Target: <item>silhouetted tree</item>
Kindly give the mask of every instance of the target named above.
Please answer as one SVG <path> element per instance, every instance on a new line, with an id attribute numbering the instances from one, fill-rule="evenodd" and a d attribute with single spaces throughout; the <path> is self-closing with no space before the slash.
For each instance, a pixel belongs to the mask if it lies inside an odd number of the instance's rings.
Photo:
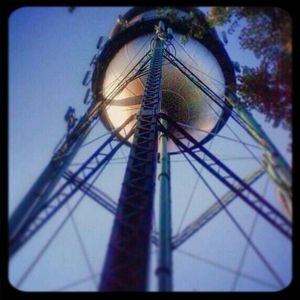
<path id="1" fill-rule="evenodd" d="M 242 98 L 249 108 L 254 108 L 265 114 L 268 121 L 273 121 L 273 126 L 276 127 L 281 124 L 286 128 L 291 128 L 292 120 L 292 22 L 289 14 L 285 11 L 277 7 L 212 7 L 209 12 L 208 18 L 216 25 L 222 25 L 229 24 L 228 34 L 233 33 L 237 26 L 241 26 L 239 38 L 241 48 L 249 50 L 253 52 L 260 62 L 259 67 L 252 68 L 242 65 L 241 72 L 237 77 L 238 81 L 238 91 Z"/>
<path id="2" fill-rule="evenodd" d="M 229 35 L 233 33 L 237 27 L 241 27 L 238 37 L 240 45 L 242 49 L 252 51 L 259 61 L 259 66 L 255 68 L 247 66 L 241 66 L 240 71 L 237 77 L 238 81 L 237 88 L 243 102 L 251 109 L 255 108 L 266 116 L 266 120 L 273 123 L 274 128 L 281 124 L 285 128 L 291 129 L 292 121 L 292 38 L 291 34 L 292 28 L 292 22 L 288 13 L 280 8 L 274 7 L 211 7 L 207 16 L 208 27 L 204 27 L 197 22 L 196 14 L 191 13 L 189 23 L 189 32 L 181 38 L 184 44 L 190 37 L 201 38 L 209 27 L 229 25 L 229 29 L 227 31 Z M 168 17 L 170 21 L 174 20 L 176 12 L 173 8 L 158 8 L 158 14 L 164 13 Z"/>

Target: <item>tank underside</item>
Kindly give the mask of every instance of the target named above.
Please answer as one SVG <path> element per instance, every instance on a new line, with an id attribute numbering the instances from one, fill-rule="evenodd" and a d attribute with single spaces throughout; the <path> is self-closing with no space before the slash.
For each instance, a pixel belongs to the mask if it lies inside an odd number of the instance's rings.
<path id="1" fill-rule="evenodd" d="M 208 135 L 216 125 L 222 113 L 222 109 L 215 104 L 178 69 L 166 60 L 164 60 L 161 85 L 162 94 L 161 105 L 161 111 L 167 114 L 174 120 L 188 126 L 186 129 L 196 139 L 200 142 Z M 117 86 L 127 73 L 149 48 L 151 36 L 148 35 L 138 38 L 132 41 L 121 48 L 109 64 L 105 74 L 103 86 L 103 96 L 109 104 L 105 111 L 111 128 L 115 128 L 121 125 L 130 115 L 138 113 L 143 95 L 146 75 L 132 81 L 127 86 L 121 93 L 112 99 L 110 99 L 110 94 Z M 203 46 L 195 40 L 191 40 L 184 47 L 179 45 L 176 49 L 176 57 L 182 61 L 199 78 L 213 89 L 220 96 L 224 95 L 224 77 L 221 70 L 216 60 L 210 52 Z M 132 121 L 121 134 L 122 138 L 131 129 L 135 121 Z M 178 151 L 170 139 L 169 142 L 169 152 Z M 175 33 L 174 40 L 180 40 L 180 36 Z"/>
<path id="2" fill-rule="evenodd" d="M 146 14 L 131 19 L 125 29 L 121 30 L 119 24 L 114 28 L 111 38 L 105 47 L 98 60 L 96 70 L 93 75 L 93 85 L 94 101 L 102 101 L 108 104 L 103 112 L 98 111 L 104 124 L 110 131 L 122 125 L 131 115 L 139 112 L 141 102 L 144 92 L 144 87 L 146 79 L 146 74 L 132 81 L 116 96 L 112 97 L 111 94 L 125 76 L 150 48 L 151 42 L 154 32 L 154 24 L 158 24 L 158 19 L 153 19 L 153 12 L 148 12 L 150 20 L 145 19 Z M 174 66 L 165 59 L 163 65 L 161 87 L 162 94 L 161 105 L 161 111 L 167 114 L 174 120 L 181 123 L 188 132 L 200 143 L 205 143 L 217 133 L 226 122 L 230 112 L 224 110 L 217 105 Z M 192 38 L 185 44 L 181 44 L 181 35 L 188 29 L 175 23 L 171 26 L 174 32 L 173 47 L 170 48 L 175 56 L 204 83 L 220 97 L 224 99 L 228 85 L 235 87 L 235 77 L 231 63 L 223 47 L 214 32 L 210 30 L 201 41 Z M 133 126 L 135 121 L 131 121 L 118 136 L 121 140 Z M 169 138 L 168 149 L 170 153 L 177 153 L 178 149 Z M 132 137 L 128 143 L 132 143 Z M 214 43 L 214 47 L 210 46 Z"/>

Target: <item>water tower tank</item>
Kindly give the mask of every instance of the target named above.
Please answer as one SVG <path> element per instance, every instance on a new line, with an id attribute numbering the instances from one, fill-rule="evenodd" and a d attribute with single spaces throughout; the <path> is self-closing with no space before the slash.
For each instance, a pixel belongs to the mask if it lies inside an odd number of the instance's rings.
<path id="1" fill-rule="evenodd" d="M 141 59 L 150 48 L 155 26 L 162 19 L 166 25 L 172 28 L 174 34 L 173 47 L 168 48 L 183 64 L 220 97 L 224 99 L 228 86 L 235 87 L 235 77 L 231 62 L 224 48 L 215 31 L 208 26 L 202 13 L 198 10 L 190 8 L 172 8 L 177 18 L 171 22 L 166 16 L 167 11 L 159 15 L 157 9 L 153 7 L 138 7 L 130 10 L 123 16 L 119 17 L 110 37 L 98 59 L 93 76 L 93 85 L 94 101 L 106 101 L 110 104 L 101 112 L 100 116 L 106 127 L 110 130 L 120 126 L 130 115 L 138 113 L 144 92 L 144 88 L 147 74 L 132 81 L 115 97 L 110 96 L 112 92 L 136 63 Z M 203 144 L 213 137 L 224 125 L 231 112 L 217 105 L 178 69 L 165 59 L 163 63 L 161 84 L 162 92 L 161 108 L 163 112 L 167 113 L 172 119 L 185 125 L 185 129 L 198 141 Z M 188 23 L 191 18 L 191 14 L 196 15 L 197 21 L 202 26 L 206 26 L 205 35 L 200 39 L 190 38 L 186 44 L 181 44 L 181 36 L 189 31 Z M 120 140 L 124 137 L 136 121 L 131 121 L 119 135 Z M 169 152 L 174 153 L 178 152 L 177 148 L 169 139 Z M 128 141 L 131 143 L 133 138 Z"/>

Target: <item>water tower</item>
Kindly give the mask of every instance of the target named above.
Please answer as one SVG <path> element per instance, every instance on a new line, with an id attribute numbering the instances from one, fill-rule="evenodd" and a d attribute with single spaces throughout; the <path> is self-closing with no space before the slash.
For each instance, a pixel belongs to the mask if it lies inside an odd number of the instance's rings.
<path id="1" fill-rule="evenodd" d="M 130 152 L 117 207 L 104 267 L 99 286 L 99 291 L 145 291 L 147 287 L 150 242 L 156 243 L 159 248 L 159 259 L 157 270 L 160 291 L 172 291 L 172 248 L 192 234 L 186 232 L 178 240 L 172 241 L 171 215 L 170 156 L 181 153 L 192 158 L 204 167 L 284 235 L 291 239 L 291 225 L 289 220 L 271 205 L 251 187 L 249 183 L 238 176 L 203 146 L 220 132 L 230 116 L 265 149 L 271 159 L 265 161 L 266 169 L 279 186 L 287 212 L 291 213 L 290 196 L 291 178 L 289 168 L 278 151 L 249 113 L 239 102 L 235 94 L 235 75 L 233 65 L 214 29 L 209 26 L 203 14 L 195 8 L 183 7 L 168 9 L 158 9 L 154 7 L 136 7 L 119 17 L 108 41 L 99 40 L 99 53 L 92 61 L 93 71 L 88 73 L 84 80 L 84 84 L 92 83 L 85 101 L 90 104 L 87 112 L 68 133 L 66 137 L 43 172 L 14 213 L 10 222 L 10 254 L 12 255 L 29 239 L 80 189 L 91 192 L 85 184 L 99 169 L 105 166 L 123 144 L 130 146 Z M 68 172 L 67 168 L 92 128 L 93 123 L 98 117 L 112 134 L 75 173 Z M 151 237 L 153 206 L 156 176 L 160 179 L 160 217 L 159 231 L 156 239 Z M 192 23 L 203 33 L 199 36 L 192 34 L 183 50 L 172 41 L 190 33 Z M 210 87 L 205 73 L 207 69 L 223 88 Z M 62 176 L 68 179 L 53 195 L 53 190 Z M 205 153 L 213 163 L 208 165 L 198 153 Z M 201 70 L 194 68 L 195 60 L 202 66 Z M 225 207 L 225 203 L 219 202 L 219 210 Z M 128 69 L 133 60 L 137 62 Z M 109 146 L 111 151 L 103 153 Z M 93 161 L 98 162 L 92 166 Z"/>

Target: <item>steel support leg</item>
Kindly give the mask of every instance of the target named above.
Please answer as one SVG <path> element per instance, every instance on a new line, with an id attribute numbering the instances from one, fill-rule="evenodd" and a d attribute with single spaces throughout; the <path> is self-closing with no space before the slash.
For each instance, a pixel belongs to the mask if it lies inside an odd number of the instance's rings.
<path id="1" fill-rule="evenodd" d="M 116 138 L 114 134 L 109 137 L 82 165 L 73 175 L 70 179 L 66 182 L 52 195 L 47 199 L 41 203 L 37 203 L 34 210 L 28 215 L 18 230 L 17 234 L 10 239 L 10 257 L 33 236 L 45 223 L 49 221 L 52 216 L 69 200 L 84 183 L 88 181 L 91 176 L 101 168 L 104 168 L 105 164 L 109 161 L 126 140 L 133 134 L 133 128 L 127 135 L 125 139 L 121 141 L 114 147 L 113 147 L 109 153 L 103 153 L 108 146 L 111 146 L 111 142 Z M 83 175 L 83 179 L 79 184 L 74 187 L 72 183 L 73 181 L 78 175 Z M 121 127 L 117 128 L 115 132 L 118 132 L 132 120 L 133 116 L 132 115 Z M 85 170 L 88 170 L 86 175 Z M 71 190 L 67 189 L 71 188 Z"/>
<path id="2" fill-rule="evenodd" d="M 228 91 L 227 102 L 236 110 L 232 111 L 228 106 L 223 104 L 226 103 L 219 97 L 203 82 L 172 54 L 166 50 L 166 59 L 176 67 L 218 105 L 227 111 L 227 115 L 230 112 L 234 120 L 239 123 L 239 125 L 243 127 L 252 138 L 262 146 L 265 152 L 263 162 L 266 171 L 270 177 L 278 187 L 280 201 L 283 206 L 285 212 L 291 221 L 292 219 L 292 175 L 290 167 L 281 154 L 251 114 L 234 93 Z"/>
<path id="3" fill-rule="evenodd" d="M 163 55 L 163 41 L 156 38 L 152 52 L 149 72 L 139 115 L 125 175 L 124 179 L 115 220 L 113 226 L 100 285 L 99 286 L 100 291 L 145 291 L 147 287 L 147 283 L 152 222 L 152 215 L 155 185 L 157 154 L 157 116 L 160 109 L 161 89 L 160 87 Z"/>
<path id="4" fill-rule="evenodd" d="M 159 227 L 159 256 L 158 267 L 156 271 L 158 278 L 158 290 L 163 292 L 172 291 L 172 241 L 171 218 L 171 200 L 170 177 L 170 158 L 167 147 L 168 143 L 168 138 L 165 132 L 161 132 L 159 139 L 160 145 L 160 169 L 159 173 L 158 178 L 160 182 L 160 194 Z M 162 126 L 166 127 L 168 123 L 164 120 L 162 120 Z"/>
<path id="5" fill-rule="evenodd" d="M 77 152 L 88 134 L 90 130 L 90 127 L 86 127 L 86 130 L 78 137 L 77 141 L 72 144 L 64 154 L 64 158 L 55 160 L 56 159 L 52 159 L 40 176 L 16 209 L 12 215 L 9 222 L 9 240 L 13 241 L 22 229 L 24 224 L 31 218 L 32 214 L 36 212 L 41 205 L 46 201 L 64 172 L 68 167 Z"/>
<path id="6" fill-rule="evenodd" d="M 230 94 L 228 99 L 231 104 L 236 110 L 239 115 L 246 125 L 251 135 L 265 150 L 263 163 L 264 163 L 266 171 L 274 182 L 278 187 L 280 192 L 284 195 L 285 202 L 283 207 L 286 213 L 290 220 L 292 220 L 292 175 L 290 167 L 274 144 L 272 142 L 262 128 L 257 122 L 252 115 L 245 106 L 241 105 L 239 100 L 235 94 Z"/>
<path id="7" fill-rule="evenodd" d="M 196 160 L 225 185 L 233 191 L 244 201 L 261 215 L 267 221 L 290 239 L 292 238 L 292 226 L 291 222 L 267 201 L 224 164 L 216 157 L 204 147 L 200 144 L 188 133 L 174 121 L 170 119 L 167 115 L 161 114 L 162 118 L 168 121 L 168 126 L 173 126 L 189 141 L 209 158 L 213 161 L 213 165 L 207 163 L 181 141 L 170 132 L 166 131 L 172 139 L 182 150 L 187 152 L 192 157 Z M 236 188 L 239 183 L 244 189 L 243 191 Z M 220 170 L 227 174 L 225 175 L 220 175 Z"/>

